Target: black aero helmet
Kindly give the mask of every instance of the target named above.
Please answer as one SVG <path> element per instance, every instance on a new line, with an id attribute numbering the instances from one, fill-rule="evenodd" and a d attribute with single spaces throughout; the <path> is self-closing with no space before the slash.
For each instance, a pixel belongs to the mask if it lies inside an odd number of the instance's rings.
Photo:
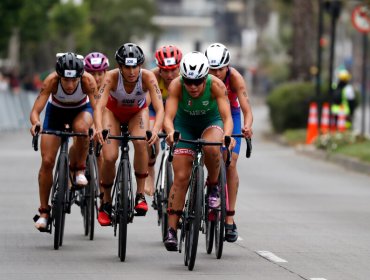
<path id="1" fill-rule="evenodd" d="M 74 53 L 68 52 L 58 56 L 56 64 L 56 71 L 59 76 L 67 78 L 77 78 L 82 76 L 84 72 L 84 67 L 83 56 L 82 58 Z"/>
<path id="2" fill-rule="evenodd" d="M 145 59 L 144 53 L 140 47 L 133 43 L 127 43 L 118 48 L 115 54 L 115 58 L 118 64 L 120 65 L 131 66 L 135 66 L 140 65 L 144 63 Z"/>

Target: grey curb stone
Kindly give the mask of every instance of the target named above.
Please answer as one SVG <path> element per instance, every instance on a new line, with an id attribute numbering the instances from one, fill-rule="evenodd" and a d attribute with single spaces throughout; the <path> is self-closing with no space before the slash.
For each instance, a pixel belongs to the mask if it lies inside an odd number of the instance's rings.
<path id="1" fill-rule="evenodd" d="M 322 160 L 324 160 L 340 165 L 346 169 L 365 174 L 370 175 L 370 164 L 359 160 L 356 158 L 349 157 L 343 155 L 330 153 L 322 150 L 317 149 L 314 145 L 299 145 L 294 148 L 298 153 Z"/>

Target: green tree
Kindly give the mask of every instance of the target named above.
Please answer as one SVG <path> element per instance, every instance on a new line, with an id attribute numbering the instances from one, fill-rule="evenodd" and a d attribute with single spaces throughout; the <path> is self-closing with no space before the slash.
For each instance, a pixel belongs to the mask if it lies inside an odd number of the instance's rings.
<path id="1" fill-rule="evenodd" d="M 139 39 L 150 33 L 154 33 L 158 31 L 151 21 L 152 16 L 155 14 L 154 1 L 146 0 L 103 0 L 97 1 L 91 0 L 87 0 L 90 6 L 90 19 L 94 27 L 94 29 L 89 46 L 91 51 L 100 51 L 105 53 L 111 57 L 112 59 L 116 49 L 124 43 Z"/>
<path id="2" fill-rule="evenodd" d="M 9 40 L 12 34 L 14 29 L 18 26 L 17 20 L 19 16 L 20 11 L 23 5 L 24 0 L 2 0 L 0 3 L 0 28 L 1 32 L 0 41 L 0 57 L 2 58 L 7 56 L 8 46 Z"/>

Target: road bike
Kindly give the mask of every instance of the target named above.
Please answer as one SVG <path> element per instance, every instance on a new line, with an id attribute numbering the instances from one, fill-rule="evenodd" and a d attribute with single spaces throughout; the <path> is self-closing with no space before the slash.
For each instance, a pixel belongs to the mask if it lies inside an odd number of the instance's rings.
<path id="1" fill-rule="evenodd" d="M 173 182 L 173 173 L 172 166 L 173 150 L 166 143 L 164 139 L 163 139 L 161 144 L 163 152 L 161 157 L 160 166 L 157 177 L 153 199 L 155 199 L 153 203 L 154 207 L 157 211 L 157 220 L 158 224 L 161 228 L 161 233 L 162 241 L 164 242 L 168 232 L 168 215 L 167 213 L 169 192 Z M 158 134 L 159 138 L 164 138 L 168 135 L 164 134 Z"/>
<path id="2" fill-rule="evenodd" d="M 79 198 L 75 203 L 81 207 L 81 213 L 83 218 L 84 232 L 85 236 L 89 236 L 90 241 L 94 239 L 95 217 L 95 212 L 97 218 L 98 211 L 98 207 L 97 200 L 99 192 L 99 182 L 100 182 L 98 169 L 97 160 L 95 153 L 94 143 L 93 138 L 93 130 L 91 127 L 89 130 L 89 149 L 88 155 L 86 161 L 86 166 L 85 175 L 88 181 L 88 185 L 79 192 Z"/>
<path id="3" fill-rule="evenodd" d="M 32 143 L 34 150 L 38 151 L 38 138 L 39 134 L 43 134 L 54 135 L 61 138 L 61 142 L 56 167 L 55 166 L 51 195 L 51 207 L 50 220 L 45 231 L 51 233 L 54 226 L 54 249 L 58 250 L 63 243 L 64 230 L 65 226 L 65 214 L 71 214 L 71 206 L 75 203 L 81 207 L 81 211 L 85 213 L 89 211 L 87 209 L 91 196 L 90 191 L 92 186 L 98 184 L 97 177 L 89 176 L 89 181 L 86 190 L 75 185 L 75 179 L 69 168 L 69 137 L 88 137 L 88 134 L 82 133 L 72 132 L 67 124 L 64 131 L 52 130 L 48 131 L 44 130 L 40 132 L 40 126 L 37 126 L 35 130 L 36 134 L 33 138 Z M 97 174 L 96 164 L 92 163 L 92 159 L 89 154 L 87 158 L 87 166 L 88 172 Z M 84 225 L 88 227 L 90 234 L 90 238 L 92 241 L 93 226 L 92 221 L 90 216 L 90 223 L 84 221 Z M 89 131 L 89 135 L 92 135 L 92 131 Z M 90 137 L 90 145 L 93 140 Z M 36 215 L 34 219 L 38 219 Z"/>
<path id="4" fill-rule="evenodd" d="M 129 131 L 127 125 L 121 125 L 121 135 L 116 136 L 108 134 L 108 130 L 103 130 L 103 139 L 116 140 L 120 141 L 120 149 L 121 153 L 117 171 L 112 190 L 112 214 L 111 218 L 115 237 L 117 234 L 117 227 L 118 229 L 118 256 L 122 262 L 125 261 L 127 244 L 127 225 L 133 222 L 134 216 L 134 203 L 135 195 L 133 191 L 133 183 L 131 174 L 131 166 L 129 156 L 129 142 L 137 140 L 146 140 L 151 138 L 151 132 L 147 131 L 147 137 L 137 136 L 131 136 Z M 100 144 L 96 153 L 99 155 L 99 150 L 102 148 Z"/>
<path id="5" fill-rule="evenodd" d="M 195 263 L 198 244 L 199 233 L 202 229 L 202 223 L 206 218 L 205 197 L 204 188 L 205 184 L 204 175 L 204 159 L 203 146 L 222 146 L 223 142 L 209 142 L 202 139 L 192 140 L 182 139 L 178 139 L 178 134 L 174 139 L 174 143 L 180 142 L 189 143 L 195 145 L 195 154 L 192 167 L 191 174 L 186 195 L 184 210 L 180 219 L 181 223 L 181 227 L 179 245 L 179 251 L 181 254 L 182 248 L 182 243 L 185 242 L 184 249 L 184 263 L 188 268 L 189 270 L 193 270 Z M 230 137 L 225 137 L 225 144 L 231 144 L 230 143 Z M 227 146 L 228 151 L 228 145 Z"/>
<path id="6" fill-rule="evenodd" d="M 205 227 L 203 228 L 206 240 L 206 252 L 211 255 L 213 248 L 213 242 L 215 246 L 215 254 L 217 259 L 220 259 L 222 256 L 223 248 L 223 244 L 225 240 L 225 221 L 228 208 L 228 193 L 226 175 L 226 170 L 229 165 L 231 161 L 231 152 L 233 151 L 228 151 L 225 162 L 223 161 L 221 162 L 220 171 L 218 182 L 220 188 L 219 196 L 220 194 L 220 207 L 215 209 L 210 209 L 208 206 L 208 201 L 206 198 L 205 209 L 205 214 L 204 219 Z M 246 139 L 243 134 L 234 134 L 230 137 L 237 138 L 245 138 L 246 141 L 246 157 L 249 158 L 251 154 L 252 146 L 250 137 Z M 208 197 L 207 188 L 206 190 L 206 197 Z"/>

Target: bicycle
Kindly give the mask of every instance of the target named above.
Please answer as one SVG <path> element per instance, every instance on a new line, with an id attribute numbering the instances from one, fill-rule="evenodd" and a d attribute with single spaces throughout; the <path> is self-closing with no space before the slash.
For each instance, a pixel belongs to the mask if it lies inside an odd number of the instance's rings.
<path id="1" fill-rule="evenodd" d="M 161 226 L 161 230 L 162 240 L 164 242 L 168 232 L 168 216 L 167 212 L 169 192 L 173 182 L 173 172 L 171 163 L 173 156 L 173 152 L 171 148 L 166 143 L 164 139 L 162 149 L 163 150 L 156 182 L 155 188 L 155 192 L 153 197 L 154 201 L 153 200 L 154 209 L 157 210 L 157 218 L 158 226 Z M 168 136 L 165 134 L 158 134 L 159 138 L 165 138 Z"/>
<path id="2" fill-rule="evenodd" d="M 182 253 L 182 243 L 185 242 L 184 263 L 188 268 L 189 270 L 193 270 L 195 262 L 197 251 L 199 232 L 202 228 L 202 221 L 204 221 L 206 216 L 205 212 L 204 177 L 203 146 L 222 146 L 223 142 L 208 142 L 202 139 L 193 140 L 179 139 L 179 135 L 174 135 L 174 143 L 181 142 L 193 144 L 195 145 L 195 154 L 186 196 L 184 210 L 180 219 L 181 221 L 181 228 L 179 244 L 179 252 Z M 226 144 L 230 144 L 230 137 L 225 137 Z M 175 145 L 173 147 L 174 150 Z M 228 145 L 227 146 L 228 151 Z"/>
<path id="3" fill-rule="evenodd" d="M 131 136 L 126 125 L 121 125 L 121 135 L 114 136 L 112 135 L 108 135 L 108 130 L 103 130 L 103 138 L 106 139 L 116 140 L 120 141 L 120 147 L 121 155 L 112 190 L 112 199 L 113 203 L 111 221 L 112 219 L 112 225 L 114 229 L 114 236 L 117 236 L 117 226 L 118 228 L 118 256 L 122 262 L 125 261 L 126 256 L 127 238 L 127 227 L 128 223 L 132 223 L 135 215 L 134 212 L 134 202 L 135 196 L 133 192 L 131 173 L 131 166 L 129 156 L 129 141 L 136 140 L 145 140 L 151 138 L 151 132 L 147 131 L 147 137 L 135 136 Z M 99 143 L 97 150 L 97 155 L 100 154 L 101 145 Z"/>
<path id="4" fill-rule="evenodd" d="M 231 153 L 228 152 L 226 160 L 221 162 L 219 180 L 218 178 L 220 189 L 220 207 L 216 209 L 210 209 L 207 204 L 207 199 L 205 206 L 205 213 L 209 213 L 203 217 L 205 217 L 204 223 L 205 223 L 204 231 L 206 242 L 206 250 L 207 254 L 211 254 L 213 249 L 213 241 L 215 245 L 215 254 L 217 259 L 220 259 L 222 256 L 223 248 L 223 244 L 225 240 L 225 223 L 226 215 L 228 207 L 228 194 L 226 179 L 226 169 L 229 165 L 231 161 Z M 250 138 L 245 138 L 244 136 L 243 134 L 234 134 L 230 136 L 237 139 L 237 137 L 246 139 L 246 157 L 249 158 L 251 154 L 252 147 Z M 206 193 L 206 197 L 209 195 Z"/>
<path id="5" fill-rule="evenodd" d="M 78 133 L 70 131 L 69 127 L 67 124 L 64 131 L 47 131 L 45 130 L 40 132 L 40 126 L 37 126 L 35 130 L 36 134 L 33 136 L 32 145 L 35 151 L 38 151 L 38 138 L 39 134 L 43 134 L 54 135 L 61 138 L 61 142 L 56 166 L 54 173 L 51 195 L 51 206 L 50 221 L 44 231 L 52 234 L 52 226 L 54 226 L 54 249 L 58 250 L 63 243 L 64 230 L 65 224 L 65 214 L 71 214 L 71 206 L 75 203 L 83 207 L 86 205 L 84 201 L 87 199 L 87 195 L 79 194 L 81 193 L 88 192 L 80 189 L 74 185 L 74 179 L 69 169 L 69 152 L 68 145 L 70 137 L 87 137 L 88 135 L 84 133 Z M 91 157 L 87 156 L 88 168 L 94 165 L 90 163 Z M 90 177 L 89 185 L 93 184 Z M 37 220 L 37 216 L 35 216 L 33 220 Z M 72 183 L 71 187 L 69 187 L 69 183 Z M 92 228 L 90 223 L 90 230 Z M 90 141 L 94 141 L 91 138 Z"/>
<path id="6" fill-rule="evenodd" d="M 93 137 L 93 129 L 90 127 L 88 135 L 90 140 L 89 145 L 88 155 L 86 161 L 86 166 L 85 175 L 88 181 L 88 185 L 79 192 L 80 197 L 76 204 L 81 207 L 81 213 L 83 218 L 84 232 L 85 236 L 89 236 L 89 240 L 93 240 L 94 236 L 95 218 L 95 213 L 98 214 L 98 208 L 97 199 L 99 191 L 99 175 L 97 161 L 95 153 Z"/>

